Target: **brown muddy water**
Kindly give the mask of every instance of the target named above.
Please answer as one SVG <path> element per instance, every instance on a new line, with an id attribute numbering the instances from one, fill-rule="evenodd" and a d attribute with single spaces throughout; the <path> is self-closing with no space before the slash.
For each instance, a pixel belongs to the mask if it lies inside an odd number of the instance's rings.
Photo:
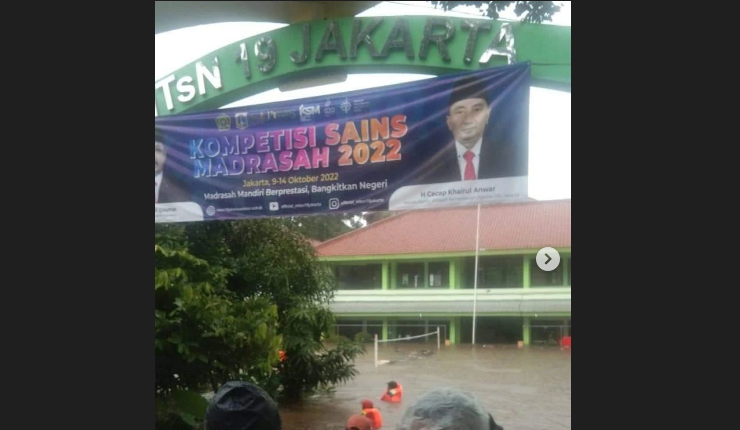
<path id="1" fill-rule="evenodd" d="M 338 386 L 334 396 L 314 396 L 300 405 L 280 408 L 284 430 L 344 430 L 347 418 L 361 410 L 360 402 L 364 399 L 372 400 L 383 416 L 383 429 L 394 430 L 405 409 L 429 389 L 442 386 L 454 387 L 470 391 L 506 430 L 571 430 L 571 351 L 557 348 L 535 346 L 521 350 L 509 345 L 479 346 L 474 349 L 469 345 L 443 347 L 439 352 L 430 344 L 390 345 L 381 347 L 379 359 L 392 361 L 375 369 L 371 344 L 367 352 L 355 362 L 360 373 L 352 382 Z M 396 380 L 405 387 L 403 401 L 399 404 L 388 404 L 379 401 L 389 380 Z"/>

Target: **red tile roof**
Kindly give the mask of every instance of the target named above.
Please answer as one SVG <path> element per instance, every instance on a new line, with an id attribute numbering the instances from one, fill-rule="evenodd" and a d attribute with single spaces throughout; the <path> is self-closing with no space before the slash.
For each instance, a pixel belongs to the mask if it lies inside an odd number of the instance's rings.
<path id="1" fill-rule="evenodd" d="M 324 242 L 315 248 L 321 257 L 462 252 L 475 251 L 477 206 L 467 207 L 412 211 L 406 211 L 363 228 Z M 480 248 L 488 250 L 539 249 L 546 246 L 555 247 L 571 247 L 571 200 L 535 201 L 513 204 L 481 206 Z"/>

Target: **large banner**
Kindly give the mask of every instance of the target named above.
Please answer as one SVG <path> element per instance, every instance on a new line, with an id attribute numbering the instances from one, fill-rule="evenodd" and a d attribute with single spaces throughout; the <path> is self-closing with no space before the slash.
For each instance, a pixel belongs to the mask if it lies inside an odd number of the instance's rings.
<path id="1" fill-rule="evenodd" d="M 380 88 L 291 101 L 193 114 L 155 118 L 155 222 L 174 222 L 317 214 L 331 212 L 353 212 L 433 208 L 525 200 L 527 195 L 530 65 L 525 63 L 485 71 L 452 75 Z"/>

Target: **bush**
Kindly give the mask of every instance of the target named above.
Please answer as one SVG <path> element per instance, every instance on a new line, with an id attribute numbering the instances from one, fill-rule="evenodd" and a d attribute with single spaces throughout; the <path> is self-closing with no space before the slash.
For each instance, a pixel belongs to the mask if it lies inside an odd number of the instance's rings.
<path id="1" fill-rule="evenodd" d="M 367 343 L 374 342 L 374 335 L 371 334 L 363 331 L 364 332 L 357 333 L 354 337 L 355 342 L 362 343 Z"/>

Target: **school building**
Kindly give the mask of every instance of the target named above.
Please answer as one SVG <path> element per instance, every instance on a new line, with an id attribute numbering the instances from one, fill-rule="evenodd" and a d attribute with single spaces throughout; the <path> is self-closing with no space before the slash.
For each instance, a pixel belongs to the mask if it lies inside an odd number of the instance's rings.
<path id="1" fill-rule="evenodd" d="M 338 291 L 330 308 L 337 316 L 338 333 L 351 338 L 360 331 L 378 335 L 382 339 L 416 336 L 442 328 L 444 337 L 453 344 L 472 342 L 477 207 L 466 207 L 403 212 L 360 229 L 316 245 L 320 259 L 330 264 L 338 282 Z M 556 344 L 561 337 L 572 333 L 571 320 L 572 259 L 571 240 L 571 199 L 482 206 L 480 214 L 476 344 L 503 343 Z M 538 267 L 535 257 L 542 247 L 554 247 L 560 255 L 560 263 L 555 270 L 545 271 Z"/>

